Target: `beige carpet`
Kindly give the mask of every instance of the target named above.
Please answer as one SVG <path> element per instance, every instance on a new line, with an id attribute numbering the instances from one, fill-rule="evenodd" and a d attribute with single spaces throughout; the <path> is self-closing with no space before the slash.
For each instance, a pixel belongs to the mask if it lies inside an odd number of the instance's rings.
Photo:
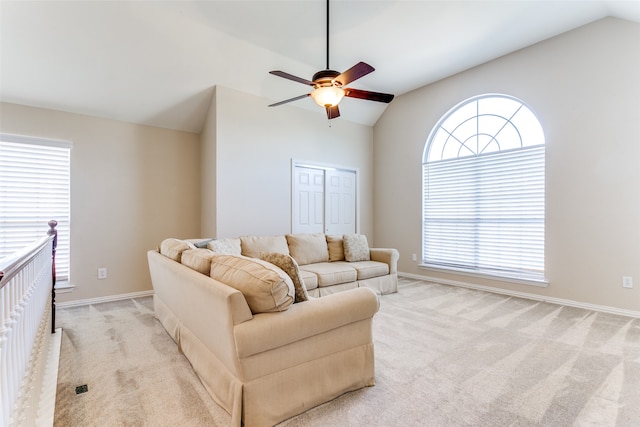
<path id="1" fill-rule="evenodd" d="M 377 385 L 347 394 L 284 422 L 283 426 L 640 426 L 640 320 L 465 289 L 402 279 L 399 293 L 381 297 L 381 308 L 374 321 Z M 210 399 L 173 342 L 154 318 L 151 297 L 58 310 L 58 323 L 63 329 L 63 335 L 54 426 L 227 426 L 231 418 Z M 76 386 L 88 385 L 87 393 L 76 394 Z"/>

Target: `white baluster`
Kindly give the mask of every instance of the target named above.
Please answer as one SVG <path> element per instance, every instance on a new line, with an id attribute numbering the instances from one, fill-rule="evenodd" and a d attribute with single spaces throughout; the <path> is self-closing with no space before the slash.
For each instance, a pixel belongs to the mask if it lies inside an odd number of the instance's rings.
<path id="1" fill-rule="evenodd" d="M 0 426 L 36 425 L 37 423 L 43 379 L 51 338 L 52 267 L 51 258 L 53 239 L 49 238 L 37 244 L 34 248 L 17 258 L 19 262 L 3 264 L 2 268 L 9 268 L 10 273 L 4 276 L 0 292 Z"/>

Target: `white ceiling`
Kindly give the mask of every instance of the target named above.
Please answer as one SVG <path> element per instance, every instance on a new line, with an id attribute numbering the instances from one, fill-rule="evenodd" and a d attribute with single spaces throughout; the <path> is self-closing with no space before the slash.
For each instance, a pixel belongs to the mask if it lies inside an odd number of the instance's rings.
<path id="1" fill-rule="evenodd" d="M 200 132 L 215 84 L 264 97 L 265 105 L 309 92 L 309 87 L 267 74 L 271 70 L 281 70 L 307 79 L 326 66 L 325 0 L 255 1 L 11 1 L 1 0 L 0 101 L 16 103 L 194 132 Z M 377 69 L 349 87 L 391 93 L 398 95 L 601 18 L 609 16 L 640 22 L 640 0 L 555 0 L 463 1 L 453 0 L 396 1 L 331 0 L 330 67 L 341 72 L 362 60 Z M 373 126 L 387 104 L 347 98 L 340 105 L 342 119 Z M 326 119 L 323 110 L 309 98 L 275 108 L 307 108 L 318 112 L 319 120 Z"/>

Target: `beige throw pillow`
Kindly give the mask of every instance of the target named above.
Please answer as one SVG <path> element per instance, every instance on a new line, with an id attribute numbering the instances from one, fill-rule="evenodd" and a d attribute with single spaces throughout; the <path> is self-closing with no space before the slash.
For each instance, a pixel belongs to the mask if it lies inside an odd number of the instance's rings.
<path id="1" fill-rule="evenodd" d="M 362 261 L 366 261 L 370 260 L 370 252 L 366 236 L 359 234 L 349 234 L 343 236 L 345 259 L 350 262 Z"/>
<path id="2" fill-rule="evenodd" d="M 344 255 L 343 236 L 334 236 L 326 235 L 327 246 L 328 244 L 329 260 L 331 262 L 338 261 L 342 261 L 345 259 Z"/>
<path id="3" fill-rule="evenodd" d="M 191 243 L 186 241 L 173 238 L 169 238 L 164 240 L 161 244 L 159 249 L 161 254 L 168 257 L 177 262 L 181 262 L 181 256 L 184 251 L 189 249 L 193 249 L 196 247 Z"/>
<path id="4" fill-rule="evenodd" d="M 306 287 L 300 273 L 296 260 L 292 257 L 288 255 L 276 253 L 264 253 L 260 258 L 275 265 L 284 271 L 291 279 L 293 283 L 295 291 L 295 303 L 301 302 L 309 300 L 309 298 Z"/>
<path id="5" fill-rule="evenodd" d="M 208 249 L 201 248 L 197 248 L 193 249 L 186 250 L 182 253 L 181 262 L 184 265 L 205 275 L 209 275 L 211 267 L 211 259 L 217 255 Z"/>
<path id="6" fill-rule="evenodd" d="M 248 236 L 240 237 L 242 251 L 242 255 L 254 258 L 260 258 L 262 253 L 270 253 L 272 252 L 285 254 L 289 255 L 290 254 L 286 239 L 284 235 L 278 236 Z"/>
<path id="7" fill-rule="evenodd" d="M 240 291 L 244 296 L 253 314 L 268 312 L 275 312 L 287 310 L 294 300 L 295 293 L 293 283 L 288 275 L 279 268 L 263 260 L 241 256 L 227 255 L 220 255 L 212 258 L 210 276 L 223 283 Z"/>
<path id="8" fill-rule="evenodd" d="M 290 234 L 286 235 L 286 238 L 291 256 L 296 260 L 297 264 L 304 265 L 329 261 L 329 256 L 327 242 L 324 234 L 320 233 L 315 234 Z"/>

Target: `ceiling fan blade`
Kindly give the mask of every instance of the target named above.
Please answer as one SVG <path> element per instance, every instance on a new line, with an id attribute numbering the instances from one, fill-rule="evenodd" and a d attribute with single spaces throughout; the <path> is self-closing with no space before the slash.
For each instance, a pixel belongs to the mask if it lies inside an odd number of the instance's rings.
<path id="1" fill-rule="evenodd" d="M 326 108 L 327 116 L 329 120 L 336 118 L 340 116 L 339 108 L 337 104 L 336 106 L 330 107 L 331 106 L 324 107 Z"/>
<path id="2" fill-rule="evenodd" d="M 288 73 L 281 71 L 277 70 L 275 71 L 270 71 L 269 73 L 283 78 L 291 80 L 308 85 L 313 86 L 314 86 L 314 83 L 306 79 L 301 78 Z"/>
<path id="3" fill-rule="evenodd" d="M 269 105 L 269 107 L 272 107 L 277 106 L 291 102 L 308 97 L 309 95 L 310 97 L 310 93 L 308 94 L 302 95 L 292 98 L 282 101 Z"/>
<path id="4" fill-rule="evenodd" d="M 376 70 L 371 66 L 363 62 L 358 63 L 335 78 L 334 81 L 340 82 L 343 87 L 354 81 Z"/>
<path id="5" fill-rule="evenodd" d="M 376 92 L 355 89 L 345 88 L 345 96 L 355 98 L 368 100 L 386 103 L 390 103 L 393 99 L 395 95 Z"/>

